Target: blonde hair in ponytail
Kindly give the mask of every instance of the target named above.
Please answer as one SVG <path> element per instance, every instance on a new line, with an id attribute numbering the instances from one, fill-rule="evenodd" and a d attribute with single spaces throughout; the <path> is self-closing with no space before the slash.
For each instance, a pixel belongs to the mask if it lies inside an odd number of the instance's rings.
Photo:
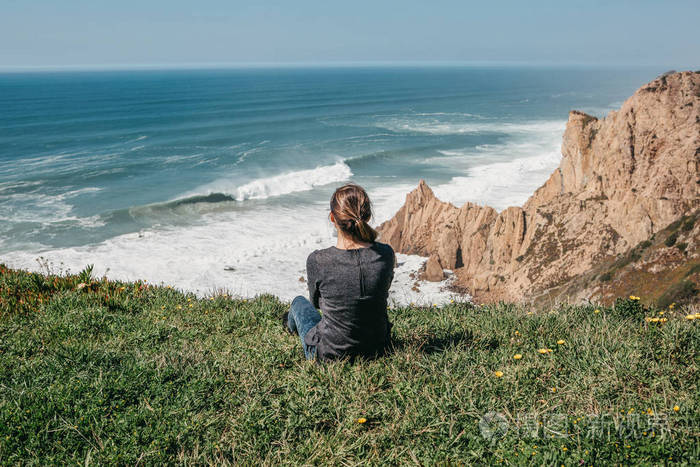
<path id="1" fill-rule="evenodd" d="M 378 234 L 368 223 L 372 217 L 371 204 L 369 197 L 364 189 L 358 185 L 354 184 L 347 184 L 336 189 L 331 198 L 330 203 L 330 208 L 336 221 L 337 227 L 358 241 L 370 243 L 374 242 Z"/>

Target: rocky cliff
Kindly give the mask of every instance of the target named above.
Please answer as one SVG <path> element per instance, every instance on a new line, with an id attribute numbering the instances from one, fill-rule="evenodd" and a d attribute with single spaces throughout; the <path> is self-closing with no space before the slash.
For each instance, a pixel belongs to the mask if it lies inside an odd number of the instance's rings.
<path id="1" fill-rule="evenodd" d="M 381 239 L 400 252 L 429 256 L 443 268 L 456 270 L 456 284 L 483 301 L 504 299 L 519 301 L 532 299 L 562 286 L 601 263 L 612 261 L 699 206 L 700 126 L 700 72 L 684 72 L 662 76 L 641 88 L 617 110 L 600 119 L 577 111 L 570 112 L 562 144 L 561 164 L 522 207 L 510 207 L 499 213 L 492 208 L 468 203 L 460 207 L 438 200 L 424 181 L 407 196 L 405 204 L 393 218 L 380 226 Z M 590 289 L 578 289 L 577 298 L 592 298 Z M 698 251 L 685 251 L 686 255 L 696 259 Z"/>

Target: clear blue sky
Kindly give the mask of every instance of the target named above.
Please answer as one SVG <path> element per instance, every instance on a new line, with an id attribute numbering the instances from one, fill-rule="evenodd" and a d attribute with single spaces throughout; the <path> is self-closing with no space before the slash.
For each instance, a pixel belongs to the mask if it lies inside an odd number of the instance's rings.
<path id="1" fill-rule="evenodd" d="M 457 0 L 161 0 L 0 0 L 0 68 L 43 66 L 92 66 L 268 63 L 406 62 L 427 61 L 559 63 L 576 64 L 666 65 L 686 69 L 700 67 L 700 0 L 559 0 L 555 1 Z"/>

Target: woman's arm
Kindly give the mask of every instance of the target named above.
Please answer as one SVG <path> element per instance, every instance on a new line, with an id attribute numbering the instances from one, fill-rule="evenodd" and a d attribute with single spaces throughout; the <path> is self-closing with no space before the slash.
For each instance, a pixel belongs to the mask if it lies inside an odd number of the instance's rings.
<path id="1" fill-rule="evenodd" d="M 306 268 L 307 270 L 307 281 L 309 292 L 309 298 L 311 302 L 315 308 L 320 309 L 319 301 L 320 297 L 319 284 L 320 283 L 318 270 L 317 265 L 315 258 L 314 253 L 310 254 L 307 260 Z"/>

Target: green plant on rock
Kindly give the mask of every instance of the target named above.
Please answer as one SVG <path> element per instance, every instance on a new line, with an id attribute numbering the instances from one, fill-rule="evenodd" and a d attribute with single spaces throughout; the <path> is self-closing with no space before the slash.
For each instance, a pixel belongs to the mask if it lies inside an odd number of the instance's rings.
<path id="1" fill-rule="evenodd" d="M 639 245 L 640 250 L 643 250 L 651 246 L 652 244 L 652 242 L 648 240 L 644 240 L 646 241 L 642 241 Z"/>
<path id="2" fill-rule="evenodd" d="M 682 230 L 687 232 L 688 231 L 692 230 L 695 224 L 695 219 L 694 217 L 690 217 L 684 221 L 682 225 Z"/>
<path id="3" fill-rule="evenodd" d="M 678 237 L 678 233 L 676 232 L 674 232 L 666 238 L 665 242 L 664 242 L 667 247 L 672 247 L 676 242 Z"/>
<path id="4" fill-rule="evenodd" d="M 673 285 L 658 299 L 657 304 L 660 308 L 666 308 L 672 303 L 682 304 L 690 301 L 700 292 L 694 282 L 688 280 L 684 280 Z"/>

